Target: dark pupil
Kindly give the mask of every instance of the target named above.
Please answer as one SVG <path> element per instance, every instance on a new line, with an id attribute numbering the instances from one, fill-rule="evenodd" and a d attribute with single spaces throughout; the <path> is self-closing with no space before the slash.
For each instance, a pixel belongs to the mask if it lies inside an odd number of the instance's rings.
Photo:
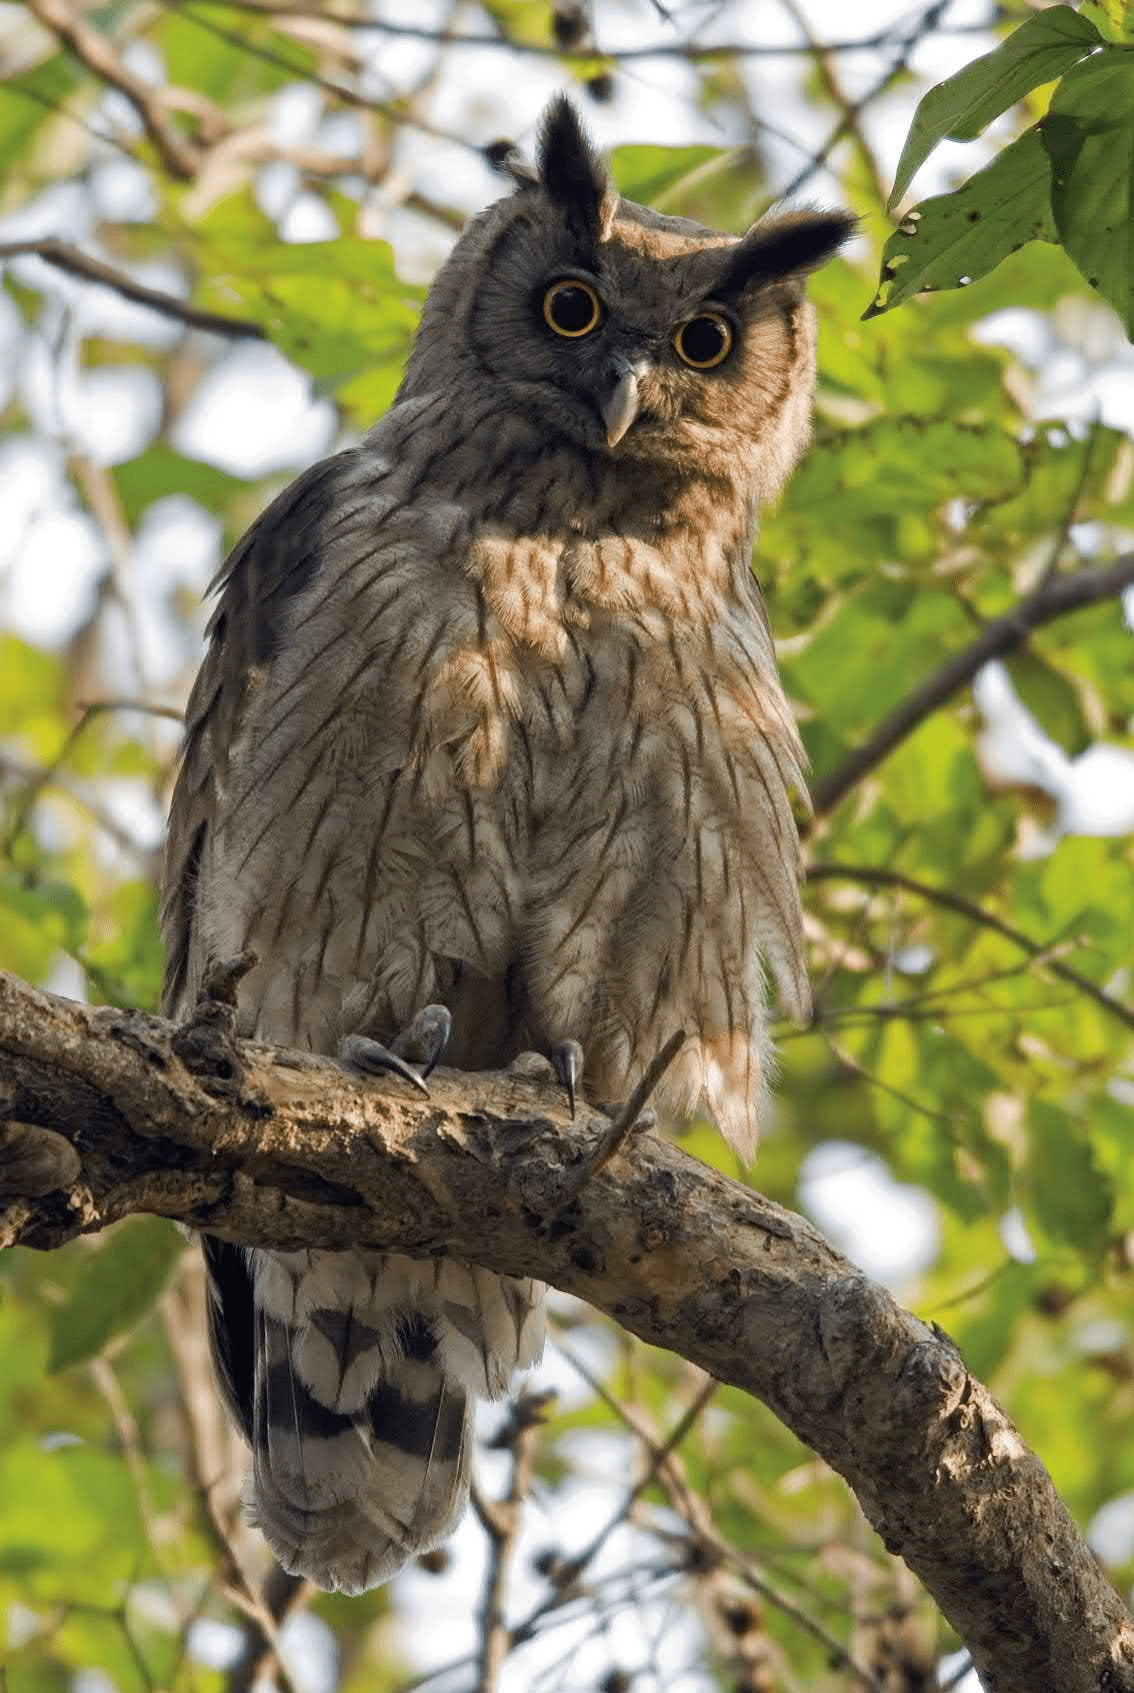
<path id="1" fill-rule="evenodd" d="M 557 327 L 569 333 L 578 333 L 591 326 L 595 315 L 594 303 L 590 295 L 582 287 L 563 287 L 555 293 L 550 304 L 550 313 Z"/>
<path id="2" fill-rule="evenodd" d="M 697 364 L 707 364 L 719 358 L 725 346 L 725 334 L 720 324 L 710 317 L 698 317 L 686 324 L 681 333 L 682 349 L 688 359 Z"/>

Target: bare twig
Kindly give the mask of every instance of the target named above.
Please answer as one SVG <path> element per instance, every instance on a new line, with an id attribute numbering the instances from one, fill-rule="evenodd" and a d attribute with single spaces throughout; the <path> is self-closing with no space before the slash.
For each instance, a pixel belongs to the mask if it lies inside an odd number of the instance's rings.
<path id="1" fill-rule="evenodd" d="M 95 75 L 120 92 L 132 105 L 167 172 L 178 180 L 189 181 L 195 176 L 199 161 L 198 151 L 170 121 L 153 91 L 124 64 L 104 35 L 94 28 L 64 0 L 27 0 L 28 9 Z"/>
<path id="2" fill-rule="evenodd" d="M 641 1411 L 620 1401 L 557 1334 L 557 1345 L 581 1376 L 608 1407 L 640 1438 L 650 1457 L 643 1475 L 629 1492 L 623 1504 L 581 1555 L 567 1567 L 567 1576 L 574 1581 L 609 1538 L 610 1533 L 626 1519 L 644 1490 L 656 1481 L 666 1491 L 672 1505 L 685 1520 L 701 1553 L 708 1553 L 712 1563 L 727 1563 L 735 1567 L 745 1583 L 804 1632 L 821 1642 L 835 1664 L 848 1671 L 855 1683 L 873 1693 L 878 1693 L 873 1678 L 857 1664 L 844 1645 L 786 1594 L 781 1593 L 744 1553 L 724 1540 L 715 1530 L 706 1503 L 688 1483 L 678 1453 L 680 1445 L 720 1384 L 711 1378 L 704 1383 L 670 1435 L 660 1442 Z"/>
<path id="3" fill-rule="evenodd" d="M 110 699 L 86 703 L 80 707 L 80 716 L 65 738 L 58 752 L 48 765 L 37 769 L 0 845 L 0 856 L 7 856 L 26 825 L 31 812 L 44 789 L 54 781 L 80 735 L 94 719 L 111 711 L 137 711 L 181 722 L 184 715 L 175 708 L 126 699 Z M 105 826 L 113 832 L 114 825 L 108 821 Z M 92 808 L 89 801 L 80 801 Z"/>
<path id="4" fill-rule="evenodd" d="M 160 1308 L 175 1367 L 188 1436 L 188 1469 L 204 1505 L 220 1557 L 225 1594 L 246 1619 L 242 1654 L 230 1670 L 226 1693 L 248 1693 L 258 1676 L 273 1670 L 283 1693 L 299 1693 L 278 1659 L 278 1627 L 284 1616 L 310 1591 L 306 1583 L 273 1565 L 260 1594 L 252 1568 L 250 1533 L 241 1520 L 239 1482 L 241 1459 L 237 1454 L 237 1444 L 213 1386 L 205 1332 L 203 1265 L 198 1251 L 185 1256 L 176 1282 L 162 1298 Z"/>
<path id="5" fill-rule="evenodd" d="M 512 1457 L 508 1490 L 503 1499 L 491 1502 L 481 1501 L 478 1513 L 490 1541 L 489 1566 L 481 1612 L 481 1641 L 475 1693 L 495 1693 L 502 1663 L 510 1648 L 511 1639 L 504 1615 L 509 1578 L 521 1521 L 522 1507 L 529 1491 L 537 1431 L 542 1422 L 549 1394 L 523 1394 L 513 1405 L 506 1428 L 494 1444 L 508 1448 Z"/>
<path id="6" fill-rule="evenodd" d="M 591 1156 L 579 1170 L 563 1204 L 570 1204 L 584 1185 L 600 1172 L 619 1150 L 635 1128 L 646 1104 L 685 1041 L 685 1031 L 677 1030 L 648 1065 L 641 1079 Z"/>
<path id="7" fill-rule="evenodd" d="M 1021 931 L 963 896 L 890 869 L 820 861 L 808 867 L 809 881 L 844 880 L 871 887 L 901 889 L 996 933 L 1023 951 L 1048 973 L 1068 983 L 1090 998 L 1112 1017 L 1128 1028 L 1134 1028 L 1134 1008 L 1115 998 L 1079 972 L 1050 955 L 1051 948 L 1033 940 Z"/>
<path id="8" fill-rule="evenodd" d="M 27 256 L 35 256 L 59 269 L 88 281 L 109 287 L 125 299 L 152 309 L 189 327 L 234 339 L 267 339 L 267 332 L 254 321 L 227 317 L 197 308 L 175 296 L 139 283 L 127 274 L 85 253 L 65 241 L 50 237 L 39 239 L 0 243 L 0 261 Z"/>
<path id="9" fill-rule="evenodd" d="M 678 58 L 693 63 L 750 57 L 762 58 L 801 57 L 813 51 L 809 44 L 773 42 L 761 44 L 747 41 L 704 44 L 693 41 L 662 43 L 606 50 L 598 46 L 581 45 L 568 47 L 513 38 L 501 33 L 452 33 L 407 22 L 339 10 L 331 6 L 287 4 L 285 0 L 198 0 L 198 4 L 221 5 L 226 9 L 286 20 L 312 19 L 399 38 L 417 40 L 445 47 L 493 48 L 524 56 L 544 57 L 579 65 L 615 63 L 624 64 L 648 58 Z M 894 41 L 896 33 L 893 25 L 864 36 L 821 43 L 821 50 L 828 54 L 850 54 L 885 47 Z M 943 28 L 939 33 L 962 35 L 988 32 L 989 21 Z"/>
<path id="10" fill-rule="evenodd" d="M 844 90 L 832 61 L 833 49 L 823 45 L 815 35 L 805 11 L 797 0 L 780 0 L 798 27 L 810 50 L 824 88 L 831 102 L 842 112 L 844 132 L 852 136 L 868 176 L 875 200 L 883 208 L 887 200 L 887 192 L 883 184 L 877 160 L 862 125 L 862 113 L 868 101 L 854 101 Z"/>
<path id="11" fill-rule="evenodd" d="M 914 49 L 925 36 L 935 29 L 951 0 L 936 0 L 897 42 L 897 53 L 889 67 L 857 101 L 842 101 L 842 115 L 820 148 L 784 190 L 784 197 L 789 198 L 800 192 L 825 163 L 840 140 L 857 127 L 861 114 L 889 88 L 894 81 L 906 71 Z"/>
<path id="12" fill-rule="evenodd" d="M 1125 554 L 1109 565 L 1096 566 L 1045 580 L 1011 610 L 987 625 L 975 642 L 949 660 L 885 717 L 866 743 L 851 753 L 836 769 L 812 784 L 811 807 L 816 817 L 829 812 L 927 718 L 967 684 L 988 662 L 1020 646 L 1031 631 L 1070 613 L 1117 596 L 1134 582 L 1134 552 Z"/>
<path id="13" fill-rule="evenodd" d="M 294 75 L 297 79 L 319 87 L 345 105 L 378 113 L 394 124 L 405 125 L 431 136 L 480 155 L 482 149 L 462 135 L 443 130 L 413 110 L 408 101 L 386 101 L 367 95 L 339 80 L 314 71 L 308 64 L 226 28 L 203 16 L 184 0 L 177 0 L 176 9 L 179 15 L 190 20 L 201 30 L 263 62 Z M 173 0 L 159 0 L 164 7 L 173 8 Z"/>

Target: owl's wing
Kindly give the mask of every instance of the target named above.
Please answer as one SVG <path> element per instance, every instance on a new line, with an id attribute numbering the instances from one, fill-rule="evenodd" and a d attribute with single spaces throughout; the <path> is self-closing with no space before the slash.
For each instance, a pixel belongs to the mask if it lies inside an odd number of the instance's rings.
<path id="1" fill-rule="evenodd" d="M 504 1392 L 513 1367 L 533 1361 L 542 1339 L 541 1289 L 449 1263 L 420 1267 L 394 1255 L 312 1252 L 281 1254 L 246 1250 L 204 1235 L 209 1334 L 214 1366 L 226 1406 L 253 1450 L 249 1509 L 285 1567 L 328 1588 L 354 1592 L 385 1579 L 407 1559 L 452 1531 L 467 1495 L 472 1395 Z M 338 567 L 362 558 L 376 572 L 393 572 L 389 529 L 375 541 L 384 508 L 374 489 L 388 462 L 364 449 L 339 455 L 311 469 L 275 500 L 233 551 L 217 579 L 221 597 L 209 626 L 207 653 L 189 702 L 183 762 L 170 810 L 161 916 L 168 961 L 162 1006 L 171 1015 L 185 1015 L 201 985 L 208 945 L 202 900 L 225 899 L 229 866 L 210 863 L 230 850 L 219 832 L 236 781 L 262 778 L 263 742 L 256 739 L 254 709 L 278 664 L 296 656 L 293 603 L 325 571 L 330 586 Z M 282 874 L 294 872 L 306 849 L 278 787 L 264 794 L 269 823 L 282 844 Z M 305 664 L 298 671 L 333 713 L 342 677 L 327 660 Z M 406 515 L 420 549 L 400 566 L 419 574 L 428 507 Z M 267 947 L 262 968 L 287 975 L 288 961 Z M 412 593 L 401 596 L 401 628 L 416 615 Z M 230 770 L 231 748 L 243 746 L 241 771 Z M 335 790 L 335 770 L 323 767 L 317 778 Z M 390 670 L 372 662 L 390 695 Z M 330 615 L 350 619 L 349 601 Z"/>
<path id="2" fill-rule="evenodd" d="M 210 829 L 215 825 L 218 797 L 228 773 L 228 750 L 238 736 L 250 691 L 258 674 L 274 659 L 284 635 L 288 603 L 309 584 L 319 564 L 319 535 L 335 502 L 337 486 L 355 453 L 346 451 L 312 467 L 275 498 L 229 555 L 209 590 L 221 593 L 207 630 L 208 648 L 188 702 L 182 763 L 172 798 L 167 830 L 160 921 L 167 956 L 161 1007 L 167 1016 L 186 1011 L 187 994 L 204 961 L 194 955 L 194 913 L 198 871 Z"/>

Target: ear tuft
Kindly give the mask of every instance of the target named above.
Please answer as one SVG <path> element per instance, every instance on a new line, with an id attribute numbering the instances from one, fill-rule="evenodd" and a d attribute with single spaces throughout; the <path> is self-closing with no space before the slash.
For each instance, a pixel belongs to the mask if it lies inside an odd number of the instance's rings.
<path id="1" fill-rule="evenodd" d="M 809 211 L 794 213 L 756 224 L 732 252 L 720 289 L 725 295 L 738 294 L 748 287 L 804 274 L 821 266 L 855 233 L 859 221 L 852 213 Z"/>
<path id="2" fill-rule="evenodd" d="M 547 195 L 564 212 L 569 228 L 580 241 L 592 245 L 606 237 L 618 202 L 605 166 L 586 134 L 574 106 L 566 96 L 560 95 L 551 102 L 543 119 L 537 155 L 540 176 Z"/>

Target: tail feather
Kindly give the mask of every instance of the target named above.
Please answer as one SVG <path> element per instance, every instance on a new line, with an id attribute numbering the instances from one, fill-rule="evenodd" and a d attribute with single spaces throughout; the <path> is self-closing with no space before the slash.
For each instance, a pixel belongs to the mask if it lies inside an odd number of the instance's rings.
<path id="1" fill-rule="evenodd" d="M 276 1319 L 262 1318 L 257 1364 L 250 1513 L 283 1566 L 327 1589 L 357 1593 L 390 1577 L 406 1560 L 452 1532 L 467 1497 L 470 1405 L 466 1392 L 449 1384 L 435 1363 L 409 1357 L 350 1414 L 323 1405 L 303 1381 L 291 1357 L 291 1330 Z"/>
<path id="2" fill-rule="evenodd" d="M 253 1466 L 247 1507 L 284 1567 L 328 1590 L 357 1593 L 390 1577 L 404 1562 L 451 1534 L 468 1498 L 472 1396 L 497 1397 L 507 1389 L 512 1370 L 534 1361 L 542 1345 L 542 1287 L 444 1260 L 426 1264 L 374 1253 L 246 1253 L 212 1243 L 205 1251 L 211 1277 L 210 1323 L 216 1360 L 227 1402 L 251 1441 Z M 251 1370 L 239 1370 L 235 1336 L 225 1329 L 229 1312 L 253 1355 Z"/>

